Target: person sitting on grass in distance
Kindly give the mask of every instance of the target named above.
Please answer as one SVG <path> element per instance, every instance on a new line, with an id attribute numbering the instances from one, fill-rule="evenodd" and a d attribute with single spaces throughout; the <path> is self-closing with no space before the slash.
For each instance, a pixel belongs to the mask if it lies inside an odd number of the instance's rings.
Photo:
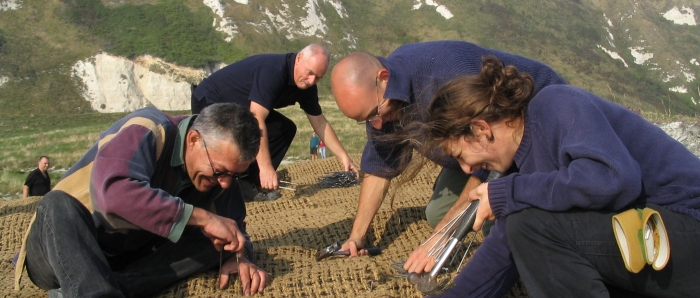
<path id="1" fill-rule="evenodd" d="M 611 289 L 658 297 L 694 297 L 700 290 L 700 259 L 696 256 L 700 248 L 700 159 L 661 129 L 630 110 L 574 86 L 564 85 L 546 86 L 535 95 L 532 77 L 511 65 L 505 67 L 502 61 L 494 58 L 485 61 L 479 74 L 457 78 L 439 89 L 429 107 L 427 121 L 417 129 L 413 139 L 427 137 L 424 150 L 437 149 L 458 160 L 463 172 L 471 173 L 481 168 L 505 173 L 504 177 L 480 185 L 468 193 L 469 201 L 480 200 L 474 229 L 479 230 L 486 219 L 497 219 L 489 235 L 455 279 L 455 285 L 439 297 L 502 297 L 520 276 L 531 297 L 610 297 Z M 648 207 L 660 213 L 670 244 L 670 258 L 664 268 L 646 267 L 636 274 L 626 269 L 612 224 L 613 216 L 629 209 Z M 422 272 L 432 268 L 413 261 L 424 257 L 412 256 L 406 263 L 409 272 Z"/>
<path id="2" fill-rule="evenodd" d="M 253 263 L 254 259 L 252 244 L 245 232 L 245 207 L 236 176 L 245 171 L 257 154 L 261 134 L 257 121 L 250 111 L 234 103 L 210 105 L 199 115 L 172 117 L 154 108 L 139 109 L 113 124 L 40 202 L 20 252 L 16 270 L 16 289 L 25 264 L 31 281 L 40 288 L 67 297 L 119 297 L 152 296 L 173 284 L 198 273 L 218 267 L 222 259 L 226 262 L 220 268 L 220 289 L 228 287 L 229 274 L 238 273 L 245 296 L 261 293 L 269 282 L 268 274 Z"/>

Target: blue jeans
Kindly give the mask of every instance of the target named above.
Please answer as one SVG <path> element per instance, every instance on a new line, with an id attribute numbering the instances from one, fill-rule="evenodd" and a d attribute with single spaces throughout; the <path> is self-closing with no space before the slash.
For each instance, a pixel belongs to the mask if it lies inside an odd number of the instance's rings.
<path id="1" fill-rule="evenodd" d="M 53 191 L 45 195 L 37 207 L 37 217 L 31 228 L 27 243 L 26 265 L 29 276 L 33 283 L 40 288 L 47 290 L 60 288 L 64 297 L 125 297 L 152 296 L 170 285 L 193 275 L 218 266 L 219 262 L 219 253 L 197 227 L 187 227 L 179 241 L 175 243 L 168 241 L 156 241 L 156 246 L 146 248 L 147 254 L 140 258 L 120 258 L 119 271 L 113 270 L 109 263 L 115 264 L 115 260 L 106 257 L 97 240 L 101 232 L 96 229 L 92 215 L 81 203 L 66 193 L 59 191 Z M 224 253 L 225 260 L 233 254 Z"/>
<path id="2" fill-rule="evenodd" d="M 673 212 L 657 205 L 648 205 L 660 213 L 669 237 L 671 252 L 670 260 L 664 269 L 657 271 L 648 266 L 636 274 L 627 271 L 615 239 L 612 227 L 612 217 L 616 212 L 588 211 L 549 212 L 534 208 L 527 209 L 510 215 L 507 220 L 507 237 L 517 268 L 530 296 L 535 297 L 608 297 L 614 295 L 610 288 L 632 292 L 636 298 L 641 294 L 657 297 L 695 297 L 700 291 L 700 257 L 700 222 L 687 215 Z"/>

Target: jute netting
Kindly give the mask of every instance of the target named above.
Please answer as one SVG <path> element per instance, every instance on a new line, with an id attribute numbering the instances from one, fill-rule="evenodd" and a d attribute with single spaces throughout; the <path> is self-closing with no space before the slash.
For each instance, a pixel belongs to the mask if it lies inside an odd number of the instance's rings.
<path id="1" fill-rule="evenodd" d="M 349 234 L 356 209 L 360 186 L 344 188 L 322 188 L 317 181 L 329 173 L 343 170 L 336 157 L 310 162 L 299 162 L 279 171 L 280 179 L 296 183 L 296 191 L 282 190 L 282 197 L 272 202 L 247 202 L 247 229 L 253 241 L 258 265 L 270 274 L 272 281 L 261 297 L 421 297 L 420 293 L 406 280 L 392 277 L 397 273 L 390 266 L 393 260 L 405 260 L 412 250 L 430 235 L 431 229 L 426 222 L 424 211 L 431 194 L 434 181 L 439 172 L 439 167 L 430 165 L 420 171 L 415 178 L 398 189 L 391 209 L 387 198 L 378 212 L 368 233 L 368 240 L 371 246 L 382 247 L 382 254 L 378 256 L 347 259 L 327 259 L 317 262 L 314 257 L 316 251 L 336 241 L 344 241 Z M 20 248 L 22 238 L 39 198 L 32 198 L 0 202 L 0 223 L 2 227 L 0 244 L 3 297 L 28 297 L 45 296 L 45 292 L 32 285 L 25 272 L 20 293 L 13 291 L 13 266 L 10 260 Z M 179 282 L 166 290 L 158 297 L 242 297 L 240 281 L 235 282 L 228 290 L 217 290 L 218 276 L 216 269 Z M 527 297 L 522 285 L 518 284 L 509 293 L 508 297 Z M 479 234 L 474 246 L 478 246 L 483 238 Z M 352 156 L 355 163 L 359 165 L 359 156 Z"/>

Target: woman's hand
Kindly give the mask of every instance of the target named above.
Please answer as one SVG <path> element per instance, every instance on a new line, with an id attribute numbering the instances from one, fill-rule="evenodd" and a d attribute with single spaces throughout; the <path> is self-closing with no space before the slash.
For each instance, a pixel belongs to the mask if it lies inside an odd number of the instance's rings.
<path id="1" fill-rule="evenodd" d="M 431 235 L 430 241 L 429 241 L 423 245 L 416 247 L 404 264 L 404 269 L 409 273 L 416 273 L 420 274 L 424 272 L 430 272 L 436 264 L 436 255 L 429 256 L 429 249 L 437 245 L 445 245 L 446 239 L 443 239 L 442 235 L 438 234 L 439 235 Z M 440 241 L 442 243 L 436 243 Z"/>
<path id="2" fill-rule="evenodd" d="M 488 183 L 483 183 L 468 193 L 470 201 L 480 200 L 476 215 L 475 221 L 473 227 L 473 231 L 479 231 L 482 226 L 484 221 L 488 219 L 490 220 L 494 220 L 495 216 L 490 206 L 489 198 L 488 193 Z"/>

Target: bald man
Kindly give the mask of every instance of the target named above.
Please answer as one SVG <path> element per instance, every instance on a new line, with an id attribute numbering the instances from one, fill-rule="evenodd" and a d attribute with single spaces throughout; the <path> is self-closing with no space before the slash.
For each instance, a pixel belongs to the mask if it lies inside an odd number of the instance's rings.
<path id="1" fill-rule="evenodd" d="M 269 201 L 277 199 L 280 195 L 278 190 L 279 182 L 276 171 L 291 144 L 296 133 L 296 126 L 293 121 L 274 110 L 298 103 L 305 112 L 316 134 L 327 144 L 329 149 L 338 157 L 345 171 L 358 171 L 342 145 L 332 127 L 323 114 L 319 102 L 316 83 L 321 80 L 328 70 L 329 54 L 325 47 L 311 43 L 298 53 L 254 55 L 222 68 L 203 80 L 199 85 L 193 86 L 192 99 L 192 112 L 196 114 L 210 104 L 221 102 L 233 102 L 249 108 L 258 120 L 263 134 L 258 155 L 247 171 L 247 177 L 241 179 L 241 186 L 246 200 Z"/>
<path id="2" fill-rule="evenodd" d="M 366 173 L 362 182 L 357 211 L 349 237 L 344 243 L 341 249 L 350 249 L 351 256 L 366 255 L 366 250 L 357 250 L 364 247 L 366 233 L 388 189 L 390 180 L 400 174 L 397 152 L 402 145 L 375 141 L 374 136 L 382 134 L 390 134 L 408 121 L 418 121 L 427 118 L 427 108 L 436 90 L 451 79 L 470 74 L 478 74 L 481 69 L 482 57 L 491 55 L 497 57 L 507 65 L 516 65 L 520 71 L 529 73 L 535 81 L 535 93 L 547 85 L 565 84 L 565 80 L 549 67 L 543 63 L 523 57 L 482 47 L 472 43 L 460 41 L 435 41 L 403 45 L 387 57 L 376 57 L 364 52 L 351 53 L 336 65 L 331 74 L 331 88 L 337 104 L 344 115 L 366 126 L 368 139 L 362 155 L 361 170 Z M 427 221 L 436 231 L 469 205 L 468 193 L 489 175 L 486 171 L 476 171 L 473 177 L 463 172 L 456 161 L 450 157 L 439 159 L 436 155 L 427 157 L 444 167 L 435 182 L 434 191 L 426 209 Z M 434 264 L 434 258 L 427 258 L 426 252 L 419 247 L 414 253 L 421 256 L 410 258 L 406 263 L 411 271 L 420 273 Z M 402 111 L 409 107 L 419 113 L 413 120 L 404 119 Z"/>
<path id="3" fill-rule="evenodd" d="M 49 174 L 48 169 L 50 165 L 50 159 L 46 156 L 41 156 L 37 163 L 37 169 L 33 170 L 27 177 L 24 184 L 23 189 L 23 198 L 26 198 L 30 196 L 43 196 L 51 190 L 51 182 Z"/>

